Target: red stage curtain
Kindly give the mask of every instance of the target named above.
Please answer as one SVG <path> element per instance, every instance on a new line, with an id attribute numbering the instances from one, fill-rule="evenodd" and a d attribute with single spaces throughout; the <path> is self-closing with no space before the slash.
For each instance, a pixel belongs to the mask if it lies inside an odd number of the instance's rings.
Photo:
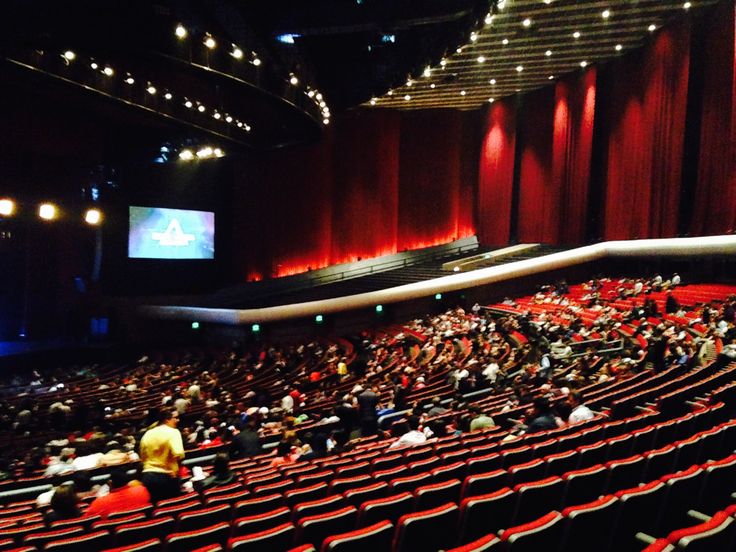
<path id="1" fill-rule="evenodd" d="M 477 218 L 478 238 L 481 243 L 491 245 L 499 245 L 508 243 L 510 238 L 511 208 L 514 173 L 514 161 L 516 142 L 516 111 L 513 98 L 508 98 L 494 103 L 487 112 L 485 129 L 480 155 Z"/>
<path id="2" fill-rule="evenodd" d="M 696 184 L 691 229 L 692 235 L 712 235 L 732 232 L 736 226 L 736 176 L 734 172 L 734 157 L 736 153 L 736 87 L 734 65 L 736 61 L 734 23 L 735 19 L 733 2 L 722 2 L 711 15 L 705 40 L 704 75 L 698 180 Z"/>
<path id="3" fill-rule="evenodd" d="M 529 242 L 556 242 L 559 223 L 559 191 L 554 185 L 551 172 L 553 124 L 554 88 L 547 87 L 529 94 L 525 98 L 523 113 L 518 116 L 520 121 L 518 142 L 520 147 L 518 229 L 518 241 L 522 243 Z"/>
<path id="4" fill-rule="evenodd" d="M 399 209 L 398 226 L 398 250 L 415 249 L 448 242 L 460 237 L 458 221 L 460 212 L 460 181 L 463 158 L 468 152 L 463 152 L 464 118 L 462 113 L 454 110 L 438 110 L 434 111 L 405 113 L 402 119 L 400 158 Z M 472 235 L 473 228 L 464 229 Z"/>
<path id="5" fill-rule="evenodd" d="M 660 32 L 652 45 L 617 62 L 610 107 L 604 237 L 609 240 L 654 237 L 667 237 L 676 235 L 685 125 L 689 61 L 689 25 L 681 23 Z"/>
<path id="6" fill-rule="evenodd" d="M 400 112 L 385 110 L 365 110 L 350 112 L 336 122 L 336 143 L 349 146 L 335 150 L 335 177 L 332 198 L 332 250 L 330 263 L 335 264 L 395 253 L 397 245 L 400 119 Z"/>
<path id="7" fill-rule="evenodd" d="M 585 226 L 588 215 L 588 202 L 596 94 L 596 68 L 592 67 L 580 75 L 558 81 L 555 90 L 554 122 L 552 156 L 552 188 L 559 192 L 559 231 L 557 237 L 558 243 L 575 244 L 583 243 L 585 239 Z"/>

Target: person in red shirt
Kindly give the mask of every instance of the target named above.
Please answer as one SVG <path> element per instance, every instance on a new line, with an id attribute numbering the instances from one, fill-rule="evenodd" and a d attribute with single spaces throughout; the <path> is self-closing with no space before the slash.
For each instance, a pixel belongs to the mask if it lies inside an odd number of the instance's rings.
<path id="1" fill-rule="evenodd" d="M 111 476 L 108 482 L 110 489 L 109 495 L 96 498 L 85 512 L 85 516 L 91 516 L 100 515 L 104 520 L 109 514 L 117 512 L 136 510 L 150 504 L 151 502 L 149 493 L 145 486 L 138 482 L 130 482 L 126 470 L 122 468 L 111 471 Z"/>

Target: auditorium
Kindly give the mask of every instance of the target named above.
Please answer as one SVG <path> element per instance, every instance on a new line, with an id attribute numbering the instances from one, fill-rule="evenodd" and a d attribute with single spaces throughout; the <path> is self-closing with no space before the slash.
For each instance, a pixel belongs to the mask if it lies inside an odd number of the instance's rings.
<path id="1" fill-rule="evenodd" d="M 639 552 L 736 552 L 736 0 L 205 0 L 80 0 L 69 2 L 7 0 L 0 30 L 0 552 Z"/>

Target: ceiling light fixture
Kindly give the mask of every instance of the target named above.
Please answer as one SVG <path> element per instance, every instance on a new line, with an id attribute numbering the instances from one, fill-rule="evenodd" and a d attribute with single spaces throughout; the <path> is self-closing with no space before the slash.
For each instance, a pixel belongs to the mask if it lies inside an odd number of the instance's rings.
<path id="1" fill-rule="evenodd" d="M 203 42 L 206 47 L 211 50 L 215 48 L 217 44 L 213 37 L 210 35 L 206 35 L 206 36 Z"/>
<path id="2" fill-rule="evenodd" d="M 578 31 L 576 31 L 573 33 L 573 37 L 576 39 L 579 39 L 581 35 L 582 34 Z"/>
<path id="3" fill-rule="evenodd" d="M 617 51 L 621 51 L 623 48 L 624 47 L 620 44 L 618 44 L 615 46 L 615 50 Z"/>
<path id="4" fill-rule="evenodd" d="M 486 59 L 483 55 L 479 56 L 478 55 L 477 62 L 479 63 L 483 63 L 487 60 Z"/>
<path id="5" fill-rule="evenodd" d="M 259 66 L 261 65 L 261 61 L 260 59 L 261 58 L 255 57 L 252 62 L 254 66 Z"/>
<path id="6" fill-rule="evenodd" d="M 180 39 L 184 39 L 188 35 L 188 31 L 187 30 L 183 25 L 179 24 L 175 29 L 175 35 Z"/>
<path id="7" fill-rule="evenodd" d="M 233 46 L 233 49 L 231 53 L 231 56 L 236 59 L 242 59 L 244 54 L 242 50 L 236 46 Z"/>
<path id="8" fill-rule="evenodd" d="M 64 52 L 63 57 L 68 61 L 73 61 L 76 57 L 76 53 L 70 50 L 68 50 Z"/>
<path id="9" fill-rule="evenodd" d="M 649 33 L 650 32 L 654 32 L 657 28 L 655 24 L 651 24 L 648 28 Z"/>
<path id="10" fill-rule="evenodd" d="M 150 95 L 154 95 L 156 94 L 157 90 L 154 86 L 149 84 L 149 85 L 146 90 Z"/>
<path id="11" fill-rule="evenodd" d="M 509 44 L 509 40 L 508 38 L 504 38 L 502 41 L 503 46 L 504 45 L 508 45 Z"/>
<path id="12" fill-rule="evenodd" d="M 532 22 L 530 18 L 525 18 L 522 22 L 523 27 L 528 28 L 531 26 Z"/>
<path id="13" fill-rule="evenodd" d="M 691 2 L 688 1 L 683 4 L 683 8 L 686 10 L 690 9 L 692 5 Z"/>
<path id="14" fill-rule="evenodd" d="M 166 92 L 164 95 L 164 97 L 166 100 L 170 100 L 174 97 L 173 96 L 170 92 Z"/>
<path id="15" fill-rule="evenodd" d="M 407 101 L 411 100 L 411 96 L 408 94 L 407 93 L 404 97 L 404 100 Z"/>
<path id="16" fill-rule="evenodd" d="M 497 79 L 493 78 L 488 82 L 492 85 L 495 85 L 497 81 L 495 80 Z"/>
<path id="17" fill-rule="evenodd" d="M 134 83 L 135 81 L 133 77 L 132 76 L 128 76 L 125 80 L 125 82 L 129 85 L 135 84 Z"/>
<path id="18" fill-rule="evenodd" d="M 107 66 L 103 69 L 103 73 L 107 76 L 110 77 L 114 74 L 114 70 L 111 67 Z"/>
<path id="19" fill-rule="evenodd" d="M 580 64 L 581 67 L 584 68 L 588 65 L 588 62 L 586 61 L 581 61 Z"/>
<path id="20" fill-rule="evenodd" d="M 603 19 L 607 19 L 609 18 L 611 14 L 610 10 L 606 9 L 601 14 L 601 15 Z"/>
<path id="21" fill-rule="evenodd" d="M 516 68 L 516 71 L 519 73 L 521 73 L 524 69 L 522 65 L 518 65 Z"/>
<path id="22" fill-rule="evenodd" d="M 551 50 L 548 50 L 545 52 L 545 56 L 549 57 L 552 56 L 552 52 Z"/>
<path id="23" fill-rule="evenodd" d="M 460 94 L 461 96 L 465 96 L 466 95 L 466 91 L 465 90 L 461 90 Z"/>

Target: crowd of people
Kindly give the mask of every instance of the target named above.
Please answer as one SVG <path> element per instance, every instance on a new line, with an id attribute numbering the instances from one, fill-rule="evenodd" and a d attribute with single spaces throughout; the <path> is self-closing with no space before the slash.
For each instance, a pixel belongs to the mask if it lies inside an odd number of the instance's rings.
<path id="1" fill-rule="evenodd" d="M 43 473 L 56 481 L 70 481 L 39 497 L 39 505 L 49 505 L 51 520 L 82 515 L 75 502 L 81 492 L 97 495 L 87 511 L 102 514 L 131 503 L 142 504 L 178 495 L 185 488 L 203 489 L 232 481 L 229 460 L 263 454 L 265 442 L 275 443 L 271 465 L 277 466 L 345 451 L 355 437 L 377 435 L 394 440 L 390 448 L 410 447 L 446 435 L 494 427 L 494 412 L 472 402 L 477 394 L 508 397 L 500 412 L 525 407 L 525 416 L 511 427 L 507 438 L 586 421 L 597 415 L 585 405 L 584 386 L 619 379 L 646 369 L 659 370 L 676 363 L 690 367 L 736 358 L 736 297 L 700 306 L 681 306 L 671 291 L 682 284 L 677 274 L 666 280 L 657 275 L 650 279 L 626 280 L 594 279 L 572 290 L 565 282 L 543 287 L 527 300 L 507 300 L 490 307 L 456 308 L 382 331 L 366 331 L 350 340 L 314 341 L 291 347 L 233 347 L 226 351 L 183 354 L 177 359 L 141 358 L 130 367 L 108 369 L 98 366 L 32 373 L 28 381 L 16 376 L 7 386 L 22 391 L 19 398 L 0 401 L 0 420 L 4 429 L 31 442 L 35 431 L 52 438 L 19 454 L 13 449 L 0 460 L 0 480 Z M 217 454 L 214 465 L 186 469 L 181 462 L 194 449 L 210 449 Z M 110 468 L 110 482 L 95 489 L 83 475 L 99 467 Z M 651 294 L 669 291 L 662 313 Z M 393 424 L 380 426 L 379 419 L 396 413 Z M 119 467 L 139 466 L 135 479 Z"/>

